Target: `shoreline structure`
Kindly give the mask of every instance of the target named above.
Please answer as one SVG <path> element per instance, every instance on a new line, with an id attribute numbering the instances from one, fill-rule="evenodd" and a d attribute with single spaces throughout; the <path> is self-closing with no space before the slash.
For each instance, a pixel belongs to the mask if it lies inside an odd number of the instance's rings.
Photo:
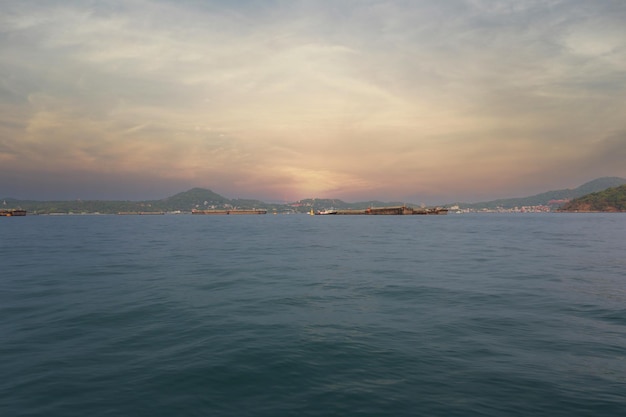
<path id="1" fill-rule="evenodd" d="M 326 213 L 325 212 L 311 213 L 315 215 L 446 215 L 449 209 L 440 207 L 430 208 L 413 208 L 405 206 L 399 206 L 397 207 L 387 207 L 360 209 L 355 209 L 333 210 Z M 257 209 L 243 210 L 245 209 L 220 210 L 216 209 L 206 210 L 193 209 L 191 213 L 195 215 L 252 215 L 267 214 L 267 210 Z"/>
<path id="2" fill-rule="evenodd" d="M 311 215 L 444 215 L 448 214 L 448 209 L 439 207 L 431 208 L 413 208 L 405 206 L 399 206 L 397 207 L 387 207 L 360 209 L 353 209 L 335 210 L 315 213 L 311 211 Z M 191 215 L 263 215 L 267 214 L 267 210 L 263 209 L 214 209 L 206 210 L 192 209 Z M 17 216 L 26 216 L 26 210 L 16 209 L 0 209 L 0 216 L 8 217 Z M 139 212 L 118 212 L 117 215 L 163 215 L 167 213 L 161 211 L 143 211 Z M 180 211 L 175 214 L 183 214 Z"/>
<path id="3" fill-rule="evenodd" d="M 268 210 L 260 209 L 240 209 L 218 210 L 220 209 L 203 210 L 193 209 L 190 214 L 197 215 L 253 215 L 266 214 Z"/>
<path id="4" fill-rule="evenodd" d="M 371 207 L 363 210 L 356 210 L 352 209 L 342 210 L 336 210 L 336 215 L 444 215 L 448 214 L 448 209 L 440 207 L 430 208 L 413 208 L 405 206 L 399 206 L 397 207 L 385 207 L 375 208 Z"/>

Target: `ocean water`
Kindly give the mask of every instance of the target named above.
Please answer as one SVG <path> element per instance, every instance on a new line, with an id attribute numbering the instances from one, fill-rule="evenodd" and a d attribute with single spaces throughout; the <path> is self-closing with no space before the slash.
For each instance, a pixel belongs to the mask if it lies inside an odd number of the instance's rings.
<path id="1" fill-rule="evenodd" d="M 453 214 L 446 216 L 314 216 L 299 215 L 233 216 L 34 216 L 0 219 L 0 416 L 621 416 L 626 415 L 626 215 L 618 214 Z"/>

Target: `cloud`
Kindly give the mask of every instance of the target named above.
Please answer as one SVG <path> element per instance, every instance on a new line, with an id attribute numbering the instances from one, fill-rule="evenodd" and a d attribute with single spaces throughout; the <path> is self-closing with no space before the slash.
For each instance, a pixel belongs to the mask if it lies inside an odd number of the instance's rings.
<path id="1" fill-rule="evenodd" d="M 625 9 L 616 2 L 554 1 L 501 2 L 484 0 L 437 2 L 341 1 L 183 2 L 145 1 L 97 2 L 12 2 L 0 5 L 0 172 L 46 172 L 64 179 L 71 169 L 103 178 L 125 172 L 152 184 L 165 183 L 207 186 L 274 198 L 323 196 L 363 198 L 417 196 L 458 199 L 510 192 L 511 184 L 521 190 L 544 191 L 548 181 L 563 182 L 578 175 L 573 167 L 584 160 L 589 174 L 602 171 L 591 166 L 612 166 L 611 175 L 626 175 L 625 169 L 613 161 L 608 138 L 623 130 L 626 48 Z"/>
<path id="2" fill-rule="evenodd" d="M 591 144 L 593 148 L 589 150 L 588 157 L 583 160 L 581 164 L 583 169 L 587 171 L 596 172 L 600 170 L 607 173 L 618 171 L 623 168 L 624 162 L 626 159 L 626 130 L 615 132 Z"/>

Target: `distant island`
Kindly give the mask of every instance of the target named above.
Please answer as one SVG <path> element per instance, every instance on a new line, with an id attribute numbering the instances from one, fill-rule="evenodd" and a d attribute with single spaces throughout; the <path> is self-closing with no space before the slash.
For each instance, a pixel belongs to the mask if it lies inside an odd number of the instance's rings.
<path id="1" fill-rule="evenodd" d="M 626 212 L 626 185 L 621 185 L 621 186 L 609 188 L 601 191 L 592 193 L 573 200 L 562 206 L 559 211 L 566 212 Z"/>
<path id="2" fill-rule="evenodd" d="M 517 208 L 530 207 L 542 207 L 546 210 L 552 211 L 557 210 L 565 204 L 572 200 L 592 193 L 601 191 L 611 187 L 615 187 L 626 184 L 626 179 L 618 177 L 603 177 L 588 182 L 574 189 L 565 189 L 550 191 L 526 197 L 511 198 L 494 200 L 476 203 L 454 203 L 455 206 L 473 211 L 491 210 L 509 210 Z"/>
<path id="3" fill-rule="evenodd" d="M 417 205 L 398 202 L 366 201 L 362 202 L 348 203 L 338 199 L 305 199 L 290 203 L 283 204 L 277 203 L 267 203 L 259 200 L 247 199 L 230 199 L 208 189 L 200 188 L 194 188 L 160 200 L 130 201 L 77 200 L 65 201 L 47 201 L 19 200 L 12 198 L 6 198 L 0 201 L 4 207 L 25 209 L 30 214 L 122 214 L 126 215 L 135 214 L 139 215 L 162 214 L 168 213 L 173 214 L 191 213 L 201 211 L 224 211 L 233 212 L 245 210 L 263 210 L 269 213 L 285 214 L 319 212 L 330 208 L 338 210 L 364 210 L 374 207 L 401 207 L 405 206 L 411 209 L 423 209 Z"/>
<path id="4" fill-rule="evenodd" d="M 340 210 L 365 210 L 369 208 L 395 207 L 422 208 L 418 205 L 401 202 L 368 201 L 349 203 L 336 199 L 305 199 L 290 203 L 267 203 L 259 200 L 245 199 L 230 199 L 204 188 L 194 188 L 160 200 L 132 201 L 75 200 L 67 201 L 48 201 L 20 200 L 13 198 L 0 199 L 1 209 L 18 209 L 25 210 L 30 214 L 139 214 L 190 213 L 195 210 L 265 210 L 269 213 L 308 213 L 312 210 L 316 212 L 329 209 Z M 624 190 L 626 179 L 615 177 L 604 177 L 586 183 L 577 188 L 551 191 L 527 197 L 495 200 L 481 203 L 453 203 L 442 206 L 453 212 L 510 211 L 624 211 Z"/>

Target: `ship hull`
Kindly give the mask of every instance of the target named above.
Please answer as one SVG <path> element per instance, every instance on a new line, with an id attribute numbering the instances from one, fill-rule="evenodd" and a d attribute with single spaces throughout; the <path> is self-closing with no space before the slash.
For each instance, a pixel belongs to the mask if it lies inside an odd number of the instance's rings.
<path id="1" fill-rule="evenodd" d="M 3 217 L 11 217 L 22 216 L 26 216 L 26 210 L 16 209 L 0 209 L 0 216 Z"/>

